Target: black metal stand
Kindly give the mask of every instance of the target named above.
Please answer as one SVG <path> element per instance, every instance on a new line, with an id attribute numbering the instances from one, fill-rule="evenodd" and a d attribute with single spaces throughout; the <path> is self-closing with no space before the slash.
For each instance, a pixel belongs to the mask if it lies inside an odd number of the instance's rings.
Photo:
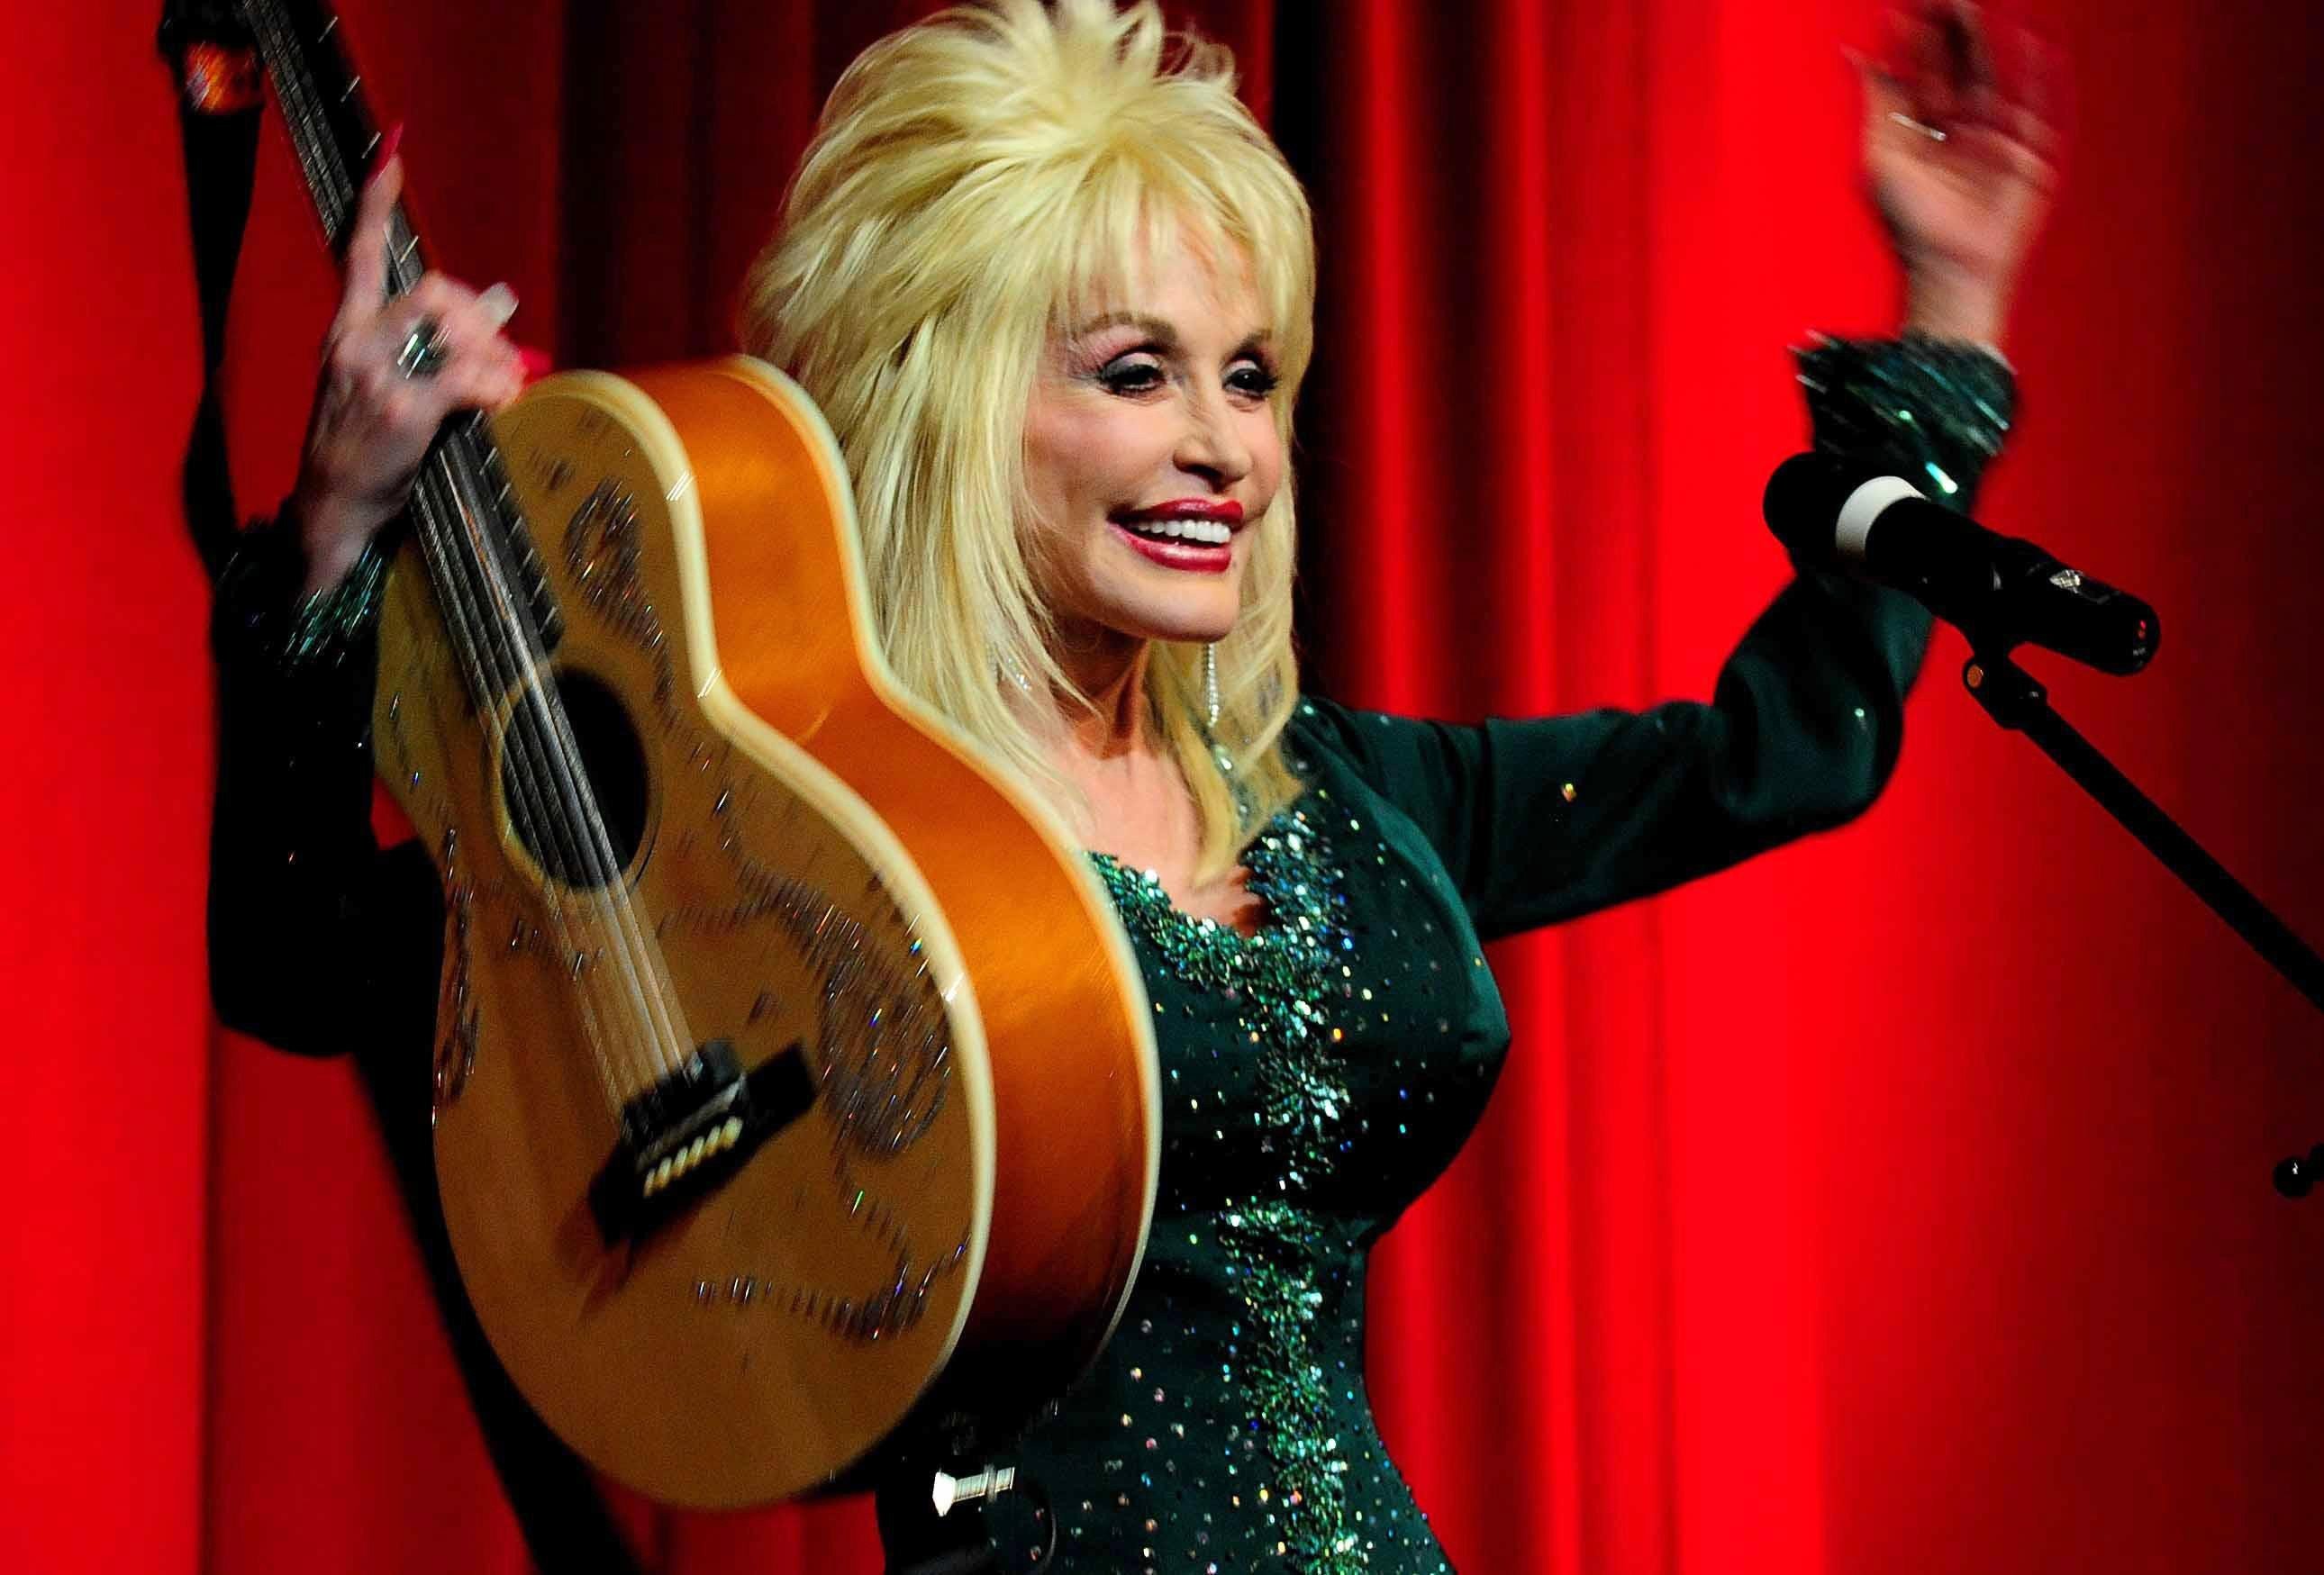
<path id="1" fill-rule="evenodd" d="M 2029 737 L 2320 1011 L 2324 1009 L 2324 961 L 2098 751 L 2048 705 L 2046 689 L 2006 656 L 1974 655 L 1964 668 L 1964 681 L 1970 694 L 1999 725 Z M 2324 1174 L 2324 1144 L 2307 1156 L 2285 1159 L 2273 1173 L 2276 1188 L 2289 1198 L 2305 1195 Z"/>

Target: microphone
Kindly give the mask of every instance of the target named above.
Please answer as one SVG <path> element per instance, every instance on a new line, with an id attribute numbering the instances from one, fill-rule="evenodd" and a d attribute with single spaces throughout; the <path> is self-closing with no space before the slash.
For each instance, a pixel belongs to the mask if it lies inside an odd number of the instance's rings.
<path id="1" fill-rule="evenodd" d="M 1803 563 L 1842 569 L 1903 591 L 1965 632 L 1978 654 L 1997 658 L 2023 642 L 2041 646 L 2111 674 L 2135 674 L 2152 659 L 2159 640 L 2159 620 L 2145 602 L 2078 572 L 2034 543 L 1994 532 L 1926 498 L 1908 482 L 1877 467 L 1803 453 L 1784 462 L 1773 474 L 1764 497 L 1764 517 L 1775 536 Z"/>

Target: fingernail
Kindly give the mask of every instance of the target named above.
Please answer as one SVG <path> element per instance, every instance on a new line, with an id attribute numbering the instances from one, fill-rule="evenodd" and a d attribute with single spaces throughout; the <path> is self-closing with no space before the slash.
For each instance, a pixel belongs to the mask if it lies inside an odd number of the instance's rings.
<path id="1" fill-rule="evenodd" d="M 525 382 L 529 383 L 549 374 L 553 369 L 553 360 L 549 353 L 535 346 L 520 344 L 517 348 L 520 360 L 523 369 Z"/>
<path id="2" fill-rule="evenodd" d="M 395 156 L 404 133 L 404 123 L 399 121 L 388 129 L 380 143 L 373 164 L 374 170 L 383 167 L 389 160 Z"/>
<path id="3" fill-rule="evenodd" d="M 496 327 L 504 326 L 514 314 L 518 306 L 518 299 L 513 291 L 505 282 L 494 282 L 480 293 L 476 303 Z"/>

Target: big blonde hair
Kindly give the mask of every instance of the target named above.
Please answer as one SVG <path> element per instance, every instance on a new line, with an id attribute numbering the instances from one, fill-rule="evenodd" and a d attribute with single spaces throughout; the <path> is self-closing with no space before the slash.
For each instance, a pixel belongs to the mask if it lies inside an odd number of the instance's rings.
<path id="1" fill-rule="evenodd" d="M 1231 56 L 1220 45 L 1167 34 L 1153 0 L 1117 10 L 1111 0 L 989 0 L 948 10 L 873 44 L 841 77 L 788 193 L 780 229 L 750 272 L 742 311 L 744 345 L 787 370 L 818 403 L 838 437 L 854 486 L 878 634 L 899 678 L 1069 812 L 1077 807 L 1014 680 L 1085 702 L 1056 662 L 1018 525 L 1029 515 L 1024 473 L 1025 417 L 1049 334 L 1130 279 L 1149 238 L 1173 235 L 1225 265 L 1246 261 L 1272 336 L 1275 422 L 1288 454 L 1293 400 L 1313 349 L 1314 243 L 1307 200 L 1281 154 L 1235 96 Z M 1300 788 L 1278 745 L 1298 693 L 1291 631 L 1296 514 L 1289 480 L 1250 529 L 1238 622 L 1216 648 L 1220 721 L 1208 730 L 1202 645 L 1157 641 L 1148 666 L 1146 703 L 1194 797 L 1202 827 L 1201 873 L 1219 874 Z"/>

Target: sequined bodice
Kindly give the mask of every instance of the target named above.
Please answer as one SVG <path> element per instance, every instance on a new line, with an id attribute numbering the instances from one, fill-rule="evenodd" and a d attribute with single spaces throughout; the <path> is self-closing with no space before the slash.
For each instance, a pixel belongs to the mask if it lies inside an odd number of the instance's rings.
<path id="1" fill-rule="evenodd" d="M 1057 1515 L 1057 1570 L 1442 1570 L 1441 1552 L 1380 1443 L 1362 1384 L 1364 1262 L 1371 1241 L 1447 1164 L 1480 1113 L 1504 1045 L 1463 1035 L 1482 966 L 1441 923 L 1425 877 L 1393 854 L 1351 806 L 1320 787 L 1271 824 L 1245 857 L 1266 919 L 1253 937 L 1178 912 L 1156 880 L 1098 854 L 1096 865 L 1130 931 L 1154 1003 L 1165 1106 L 1161 1190 L 1146 1261 L 1121 1328 L 1094 1372 L 1021 1451 Z M 1030 1568 L 1044 1529 L 1024 1519 L 995 1528 L 1006 1568 Z"/>

